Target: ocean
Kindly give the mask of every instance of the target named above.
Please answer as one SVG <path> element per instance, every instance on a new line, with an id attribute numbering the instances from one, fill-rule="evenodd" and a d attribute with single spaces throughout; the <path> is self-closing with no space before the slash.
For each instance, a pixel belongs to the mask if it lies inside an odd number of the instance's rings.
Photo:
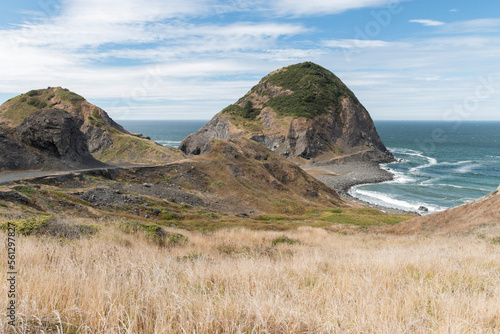
<path id="1" fill-rule="evenodd" d="M 209 121 L 207 120 L 183 120 L 163 121 L 123 120 L 117 122 L 127 130 L 134 133 L 140 133 L 151 138 L 153 140 L 162 145 L 170 147 L 178 148 L 182 140 L 188 135 L 197 131 Z"/>
<path id="2" fill-rule="evenodd" d="M 386 146 L 400 162 L 382 165 L 395 175 L 395 180 L 383 183 L 355 186 L 350 191 L 351 196 L 373 203 L 391 207 L 415 211 L 421 206 L 427 207 L 430 213 L 460 205 L 483 196 L 497 189 L 500 184 L 500 122 L 422 122 L 378 121 L 375 125 L 382 140 Z"/>
<path id="3" fill-rule="evenodd" d="M 483 196 L 495 190 L 500 184 L 500 122 L 452 122 L 418 121 L 375 121 L 376 128 L 383 142 L 399 161 L 381 166 L 395 175 L 395 180 L 387 182 L 355 186 L 349 191 L 352 196 L 374 204 L 408 210 L 417 211 L 420 206 L 427 207 L 430 213 L 460 205 Z M 207 121 L 119 121 L 127 130 L 145 135 L 165 146 L 178 147 L 183 138 L 201 128 Z"/>

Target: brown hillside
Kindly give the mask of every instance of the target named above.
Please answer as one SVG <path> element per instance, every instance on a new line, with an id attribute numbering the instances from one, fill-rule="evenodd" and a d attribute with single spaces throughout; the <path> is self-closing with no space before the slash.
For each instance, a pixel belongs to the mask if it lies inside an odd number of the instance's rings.
<path id="1" fill-rule="evenodd" d="M 479 228 L 492 228 L 496 230 L 500 230 L 500 197 L 499 189 L 488 195 L 479 199 L 463 205 L 440 212 L 425 216 L 418 217 L 398 224 L 390 228 L 390 231 L 398 234 L 419 233 L 456 234 L 468 234 Z"/>
<path id="2" fill-rule="evenodd" d="M 215 203 L 217 210 L 228 212 L 251 212 L 301 214 L 312 208 L 337 206 L 344 202 L 334 190 L 313 178 L 297 166 L 262 145 L 247 139 L 240 138 L 231 140 L 215 140 L 210 143 L 210 149 L 204 154 L 196 158 L 180 161 L 161 167 L 120 169 L 116 178 L 139 184 L 146 182 L 162 186 L 177 186 L 184 188 L 208 202 Z"/>

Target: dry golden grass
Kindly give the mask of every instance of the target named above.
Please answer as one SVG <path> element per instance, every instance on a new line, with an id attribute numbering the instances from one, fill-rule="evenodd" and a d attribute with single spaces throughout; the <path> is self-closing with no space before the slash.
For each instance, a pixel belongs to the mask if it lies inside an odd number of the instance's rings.
<path id="1" fill-rule="evenodd" d="M 126 234 L 108 225 L 94 238 L 62 242 L 54 239 L 31 237 L 17 237 L 18 281 L 18 333 L 46 332 L 76 333 L 500 333 L 500 245 L 477 237 L 444 237 L 398 236 L 369 234 L 343 235 L 309 227 L 285 232 L 288 237 L 299 242 L 294 244 L 280 243 L 273 245 L 272 241 L 281 236 L 282 232 L 238 230 L 227 230 L 204 234 L 178 231 L 189 237 L 189 245 L 160 248 L 140 234 Z M 2 276 L 0 307 L 5 310 L 7 292 L 6 281 Z M 9 332 L 4 318 L 0 330 Z M 6 254 L 6 246 L 2 241 L 0 253 Z M 6 271 L 6 261 L 1 261 L 3 276 Z"/>

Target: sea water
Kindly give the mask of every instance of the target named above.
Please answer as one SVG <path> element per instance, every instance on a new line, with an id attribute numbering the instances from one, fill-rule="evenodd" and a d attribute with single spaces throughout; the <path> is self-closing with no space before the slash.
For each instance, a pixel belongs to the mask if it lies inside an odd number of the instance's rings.
<path id="1" fill-rule="evenodd" d="M 374 123 L 383 142 L 399 161 L 381 166 L 395 175 L 394 181 L 353 187 L 350 191 L 351 196 L 373 203 L 385 206 L 415 211 L 421 206 L 428 208 L 430 213 L 460 205 L 483 196 L 497 189 L 500 183 L 500 122 L 421 122 L 379 121 Z"/>
<path id="2" fill-rule="evenodd" d="M 182 140 L 188 135 L 197 131 L 209 121 L 205 120 L 175 120 L 167 121 L 163 120 L 159 121 L 131 120 L 123 120 L 117 122 L 127 130 L 134 133 L 140 133 L 151 138 L 153 140 L 162 145 L 170 147 L 178 148 Z"/>
<path id="3" fill-rule="evenodd" d="M 500 122 L 419 122 L 397 121 L 376 121 L 375 125 L 383 142 L 399 161 L 381 166 L 394 174 L 395 180 L 387 182 L 356 186 L 350 190 L 350 195 L 368 202 L 385 206 L 415 211 L 421 206 L 428 208 L 430 213 L 460 205 L 483 196 L 495 190 L 500 184 Z M 183 138 L 201 128 L 207 121 L 119 121 L 127 130 L 145 135 L 165 146 L 178 147 Z"/>

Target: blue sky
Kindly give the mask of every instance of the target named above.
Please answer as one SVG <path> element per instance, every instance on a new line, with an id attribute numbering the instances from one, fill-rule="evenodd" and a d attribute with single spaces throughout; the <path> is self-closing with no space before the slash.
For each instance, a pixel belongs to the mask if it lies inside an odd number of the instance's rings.
<path id="1" fill-rule="evenodd" d="M 334 72 L 353 90 L 375 120 L 500 120 L 500 2 L 496 0 L 473 1 L 455 0 L 432 1 L 428 0 L 194 0 L 175 1 L 163 0 L 139 1 L 135 0 L 3 0 L 0 5 L 0 102 L 29 90 L 51 86 L 61 86 L 76 92 L 107 111 L 115 119 L 208 119 L 243 95 L 264 76 L 277 68 L 304 61 L 313 61 Z"/>

